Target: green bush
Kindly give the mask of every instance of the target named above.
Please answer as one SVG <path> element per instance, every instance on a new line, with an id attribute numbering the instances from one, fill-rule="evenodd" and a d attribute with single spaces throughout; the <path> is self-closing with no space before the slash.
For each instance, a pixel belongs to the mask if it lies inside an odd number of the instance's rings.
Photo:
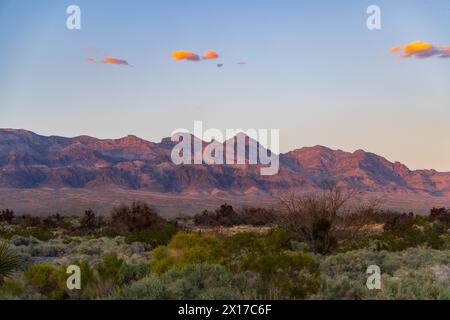
<path id="1" fill-rule="evenodd" d="M 76 261 L 72 264 L 80 267 L 82 288 L 85 288 L 97 282 L 95 271 L 91 266 L 90 264 L 84 261 Z"/>
<path id="2" fill-rule="evenodd" d="M 158 277 L 152 276 L 154 277 L 145 278 L 128 286 L 122 288 L 114 294 L 111 298 L 115 300 L 166 300 L 170 298 L 170 296 L 165 285 L 162 280 Z"/>
<path id="3" fill-rule="evenodd" d="M 0 237 L 6 239 L 10 239 L 15 236 L 19 236 L 27 238 L 33 237 L 42 241 L 48 241 L 54 238 L 54 234 L 51 230 L 47 228 L 42 226 L 32 227 L 23 227 L 19 225 L 7 230 L 0 229 Z"/>
<path id="4" fill-rule="evenodd" d="M 416 217 L 390 228 L 389 231 L 386 231 L 379 235 L 375 235 L 354 239 L 341 244 L 341 245 L 337 252 L 342 252 L 366 248 L 371 248 L 375 250 L 402 251 L 407 249 L 421 246 L 425 246 L 433 249 L 444 250 L 450 249 L 450 236 L 442 230 L 442 225 L 438 222 L 430 223 L 425 219 L 420 217 Z"/>
<path id="5" fill-rule="evenodd" d="M 417 270 L 405 270 L 404 275 L 393 277 L 385 277 L 382 282 L 383 286 L 383 290 L 378 293 L 377 298 L 383 299 L 406 300 L 450 300 L 450 278 L 440 281 L 430 272 L 425 270 L 415 271 Z"/>
<path id="6" fill-rule="evenodd" d="M 203 263 L 222 264 L 237 272 L 250 272 L 261 278 L 259 292 L 260 296 L 268 298 L 282 298 L 286 297 L 303 298 L 317 292 L 320 284 L 318 276 L 318 270 L 313 256 L 308 253 L 288 251 L 291 247 L 291 242 L 286 232 L 282 230 L 276 230 L 267 235 L 259 235 L 244 233 L 238 234 L 221 239 L 213 236 L 205 236 L 189 233 L 178 233 L 167 246 L 159 247 L 152 251 L 152 257 L 151 270 L 156 274 L 162 274 L 172 269 L 182 267 L 186 265 Z"/>
<path id="7" fill-rule="evenodd" d="M 118 280 L 119 274 L 122 267 L 124 263 L 123 259 L 119 258 L 116 253 L 111 253 L 104 256 L 102 261 L 101 262 L 97 267 L 97 271 L 99 276 L 102 280 L 109 280 L 115 282 Z"/>
<path id="8" fill-rule="evenodd" d="M 449 289 L 450 283 L 450 269 L 447 269 L 450 259 L 450 251 L 443 251 L 426 248 L 410 248 L 400 252 L 378 251 L 367 249 L 363 249 L 341 253 L 326 257 L 320 261 L 321 289 L 317 297 L 324 299 L 402 299 L 409 297 L 415 297 L 419 299 L 427 297 L 445 297 L 442 292 Z M 382 290 L 368 290 L 366 286 L 367 277 L 366 270 L 369 265 L 376 265 L 380 267 L 382 274 Z M 443 275 L 432 275 L 434 269 L 441 269 L 447 272 Z M 421 289 L 425 291 L 421 294 Z M 429 288 L 427 293 L 425 289 Z"/>
<path id="9" fill-rule="evenodd" d="M 242 233 L 227 237 L 223 241 L 223 247 L 225 252 L 224 259 L 224 263 L 233 269 L 242 272 L 250 271 L 259 275 L 261 280 L 259 290 L 260 296 L 266 298 L 304 298 L 318 291 L 320 284 L 318 276 L 318 269 L 316 265 L 314 256 L 301 251 L 293 251 L 292 242 L 287 232 L 282 229 L 277 229 L 266 235 L 261 235 Z"/>
<path id="10" fill-rule="evenodd" d="M 150 272 L 150 264 L 148 263 L 143 263 L 133 264 L 123 263 L 119 271 L 118 276 L 118 283 L 121 285 L 125 285 L 130 283 L 144 278 L 148 276 Z"/>
<path id="11" fill-rule="evenodd" d="M 18 282 L 8 278 L 5 278 L 2 286 L 0 286 L 0 300 L 6 300 L 19 299 L 21 296 L 23 291 L 19 283 Z"/>
<path id="12" fill-rule="evenodd" d="M 223 252 L 220 241 L 218 238 L 211 236 L 203 236 L 191 233 L 180 232 L 174 236 L 167 246 L 160 246 L 152 251 L 151 271 L 156 274 L 161 274 L 166 272 L 172 268 L 181 267 L 189 264 L 210 263 L 218 263 L 222 260 Z"/>
<path id="13" fill-rule="evenodd" d="M 266 252 L 266 254 L 250 255 L 246 257 L 242 267 L 244 270 L 256 272 L 261 276 L 261 295 L 266 298 L 283 299 L 287 298 L 294 299 L 303 299 L 319 291 L 320 285 L 318 268 L 316 267 L 314 256 L 301 252 L 284 252 L 274 253 Z"/>
<path id="14" fill-rule="evenodd" d="M 221 300 L 249 298 L 255 296 L 255 289 L 254 284 L 250 282 L 247 276 L 233 273 L 224 267 L 219 265 L 198 264 L 196 265 L 188 265 L 181 268 L 172 269 L 160 277 L 154 277 L 146 278 L 120 290 L 113 298 L 118 299 L 178 299 L 182 300 L 207 299 Z"/>
<path id="15" fill-rule="evenodd" d="M 48 263 L 34 264 L 29 270 L 24 273 L 26 284 L 36 290 L 41 294 L 46 296 L 51 299 L 62 299 L 67 297 L 66 286 L 66 270 L 64 265 L 57 269 L 52 265 Z"/>
<path id="16" fill-rule="evenodd" d="M 176 234 L 178 230 L 175 226 L 168 223 L 159 223 L 145 229 L 132 232 L 126 234 L 126 239 L 128 243 L 136 242 L 140 242 L 148 244 L 155 248 L 159 246 L 168 244 L 172 237 Z"/>

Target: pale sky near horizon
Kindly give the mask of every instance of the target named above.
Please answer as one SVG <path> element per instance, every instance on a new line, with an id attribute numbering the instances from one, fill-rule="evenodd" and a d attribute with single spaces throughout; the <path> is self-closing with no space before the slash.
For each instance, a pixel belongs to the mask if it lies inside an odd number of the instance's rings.
<path id="1" fill-rule="evenodd" d="M 348 0 L 344 1 L 254 0 L 207 1 L 203 0 L 168 1 L 120 0 L 114 1 L 92 0 L 0 0 L 0 128 L 22 128 L 46 135 L 75 136 L 84 134 L 102 138 L 116 138 L 131 134 L 156 142 L 178 128 L 193 129 L 194 120 L 202 120 L 206 128 L 279 128 L 282 152 L 305 146 L 322 145 L 347 151 L 363 149 L 403 163 L 413 169 L 431 168 L 450 172 L 450 58 L 401 58 L 390 52 L 390 48 L 419 40 L 438 46 L 450 46 L 450 0 Z M 172 50 L 187 50 L 201 54 L 207 49 L 214 49 L 221 55 L 218 60 L 195 62 L 174 60 L 171 55 Z M 382 31 L 369 31 L 366 26 L 366 9 L 371 3 L 381 7 Z M 81 7 L 82 29 L 70 31 L 66 28 L 66 8 L 72 3 Z M 87 57 L 101 59 L 107 56 L 128 60 L 132 67 L 86 62 Z"/>

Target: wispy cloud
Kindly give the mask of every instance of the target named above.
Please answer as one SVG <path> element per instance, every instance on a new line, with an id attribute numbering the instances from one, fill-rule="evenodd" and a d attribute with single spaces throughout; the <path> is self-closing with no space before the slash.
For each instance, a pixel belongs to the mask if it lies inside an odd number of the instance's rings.
<path id="1" fill-rule="evenodd" d="M 122 65 L 126 65 L 129 66 L 129 63 L 125 60 L 111 57 L 107 57 L 103 59 L 102 62 L 106 64 Z"/>

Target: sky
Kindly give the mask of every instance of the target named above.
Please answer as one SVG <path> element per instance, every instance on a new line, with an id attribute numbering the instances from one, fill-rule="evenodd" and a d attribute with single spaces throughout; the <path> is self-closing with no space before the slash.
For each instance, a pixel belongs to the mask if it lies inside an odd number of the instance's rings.
<path id="1" fill-rule="evenodd" d="M 414 169 L 424 168 L 450 172 L 450 59 L 434 56 L 405 58 L 390 49 L 419 40 L 438 46 L 450 46 L 450 0 L 345 0 L 341 1 L 235 0 L 220 1 L 208 0 L 118 0 L 114 1 L 98 0 L 0 0 L 0 127 L 27 129 L 43 135 L 77 136 L 86 134 L 100 138 L 117 138 L 132 134 L 156 142 L 169 135 L 177 128 L 193 129 L 194 120 L 202 120 L 205 128 L 231 129 L 240 128 L 280 129 L 280 145 L 283 152 L 306 146 L 322 145 L 351 152 L 361 149 L 379 154 L 392 161 L 399 161 Z M 185 50 L 201 54 L 208 49 L 217 50 L 220 59 L 196 62 L 172 59 L 172 50 Z M 373 3 L 381 8 L 381 30 L 368 31 L 366 8 Z M 81 8 L 81 30 L 68 30 L 66 8 L 73 3 Z M 106 56 L 126 60 L 130 66 L 85 61 L 90 57 L 100 62 Z"/>

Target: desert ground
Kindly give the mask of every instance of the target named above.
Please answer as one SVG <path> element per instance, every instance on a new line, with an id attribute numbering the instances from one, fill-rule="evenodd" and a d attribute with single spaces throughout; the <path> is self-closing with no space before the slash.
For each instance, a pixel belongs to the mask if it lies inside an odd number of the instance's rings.
<path id="1" fill-rule="evenodd" d="M 77 189 L 66 188 L 56 189 L 45 188 L 37 189 L 20 189 L 0 188 L 0 203 L 2 208 L 10 208 L 19 214 L 44 215 L 58 213 L 65 215 L 74 215 L 81 214 L 89 208 L 101 215 L 108 214 L 113 206 L 138 200 L 142 200 L 156 207 L 164 218 L 171 218 L 181 215 L 192 216 L 206 209 L 213 209 L 224 203 L 228 203 L 236 207 L 246 206 L 277 207 L 280 199 L 283 195 L 251 195 L 229 194 L 191 194 L 159 193 L 144 191 L 117 189 L 101 190 Z M 380 208 L 398 211 L 413 212 L 417 214 L 427 214 L 432 207 L 450 207 L 450 198 L 411 193 L 395 193 L 389 194 L 383 193 L 363 193 L 360 201 L 372 199 L 378 199 L 380 203 Z M 306 193 L 312 191 L 300 191 L 297 193 Z"/>

